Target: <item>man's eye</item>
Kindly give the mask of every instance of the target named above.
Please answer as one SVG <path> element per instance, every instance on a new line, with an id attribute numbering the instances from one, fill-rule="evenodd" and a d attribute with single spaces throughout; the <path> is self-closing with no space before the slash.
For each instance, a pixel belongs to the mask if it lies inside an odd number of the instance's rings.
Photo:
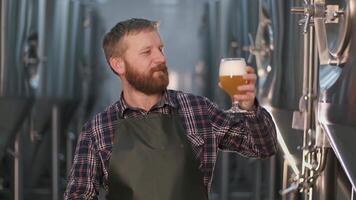
<path id="1" fill-rule="evenodd" d="M 143 52 L 142 53 L 142 54 L 147 55 L 151 54 L 150 53 L 150 50 L 148 50 Z"/>

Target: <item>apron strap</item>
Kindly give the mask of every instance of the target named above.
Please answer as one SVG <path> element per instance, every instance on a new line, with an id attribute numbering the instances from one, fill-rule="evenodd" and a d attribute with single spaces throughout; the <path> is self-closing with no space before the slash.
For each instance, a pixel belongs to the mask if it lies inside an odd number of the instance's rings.
<path id="1" fill-rule="evenodd" d="M 168 113 L 172 115 L 179 115 L 179 107 L 170 107 Z M 120 114 L 122 112 L 118 112 L 116 113 L 117 121 L 125 119 L 123 115 L 122 117 Z"/>

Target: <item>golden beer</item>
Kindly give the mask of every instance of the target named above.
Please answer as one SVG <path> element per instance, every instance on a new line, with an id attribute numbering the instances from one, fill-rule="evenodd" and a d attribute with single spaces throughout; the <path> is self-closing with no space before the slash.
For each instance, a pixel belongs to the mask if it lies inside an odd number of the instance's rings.
<path id="1" fill-rule="evenodd" d="M 220 76 L 219 79 L 222 87 L 224 91 L 230 95 L 231 97 L 234 95 L 243 94 L 246 92 L 241 92 L 237 90 L 237 87 L 242 85 L 246 84 L 246 80 L 243 79 L 243 76 L 239 75 L 235 76 Z"/>
<path id="2" fill-rule="evenodd" d="M 242 58 L 223 58 L 221 61 L 220 65 L 219 74 L 219 79 L 223 90 L 231 96 L 238 94 L 244 94 L 244 92 L 242 92 L 238 91 L 237 87 L 246 84 L 246 80 L 243 79 L 243 75 L 246 74 L 246 63 L 244 59 Z"/>

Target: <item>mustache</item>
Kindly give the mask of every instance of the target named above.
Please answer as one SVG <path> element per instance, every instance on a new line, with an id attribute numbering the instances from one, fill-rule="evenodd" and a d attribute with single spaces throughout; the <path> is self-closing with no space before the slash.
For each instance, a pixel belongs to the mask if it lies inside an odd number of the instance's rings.
<path id="1" fill-rule="evenodd" d="M 150 72 L 153 73 L 158 71 L 167 72 L 167 68 L 166 64 L 161 64 L 157 66 L 150 69 Z"/>

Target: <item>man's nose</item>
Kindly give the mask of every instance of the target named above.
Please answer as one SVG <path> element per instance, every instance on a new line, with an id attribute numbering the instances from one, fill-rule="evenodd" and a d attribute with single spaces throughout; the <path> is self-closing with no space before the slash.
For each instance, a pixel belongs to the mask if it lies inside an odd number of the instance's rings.
<path id="1" fill-rule="evenodd" d="M 164 56 L 164 54 L 161 50 L 157 50 L 155 54 L 155 58 L 154 58 L 156 63 L 161 63 L 159 64 L 164 63 L 166 62 L 165 54 Z"/>

